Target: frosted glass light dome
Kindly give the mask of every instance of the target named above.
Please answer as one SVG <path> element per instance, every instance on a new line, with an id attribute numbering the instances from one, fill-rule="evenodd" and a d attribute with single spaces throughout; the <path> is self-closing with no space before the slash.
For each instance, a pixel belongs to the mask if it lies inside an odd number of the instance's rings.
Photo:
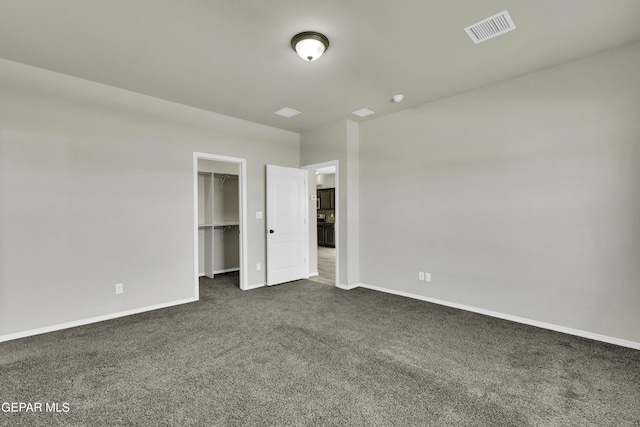
<path id="1" fill-rule="evenodd" d="M 324 35 L 316 32 L 302 32 L 293 37 L 291 43 L 292 47 L 302 59 L 310 62 L 317 59 L 328 49 L 329 41 Z"/>

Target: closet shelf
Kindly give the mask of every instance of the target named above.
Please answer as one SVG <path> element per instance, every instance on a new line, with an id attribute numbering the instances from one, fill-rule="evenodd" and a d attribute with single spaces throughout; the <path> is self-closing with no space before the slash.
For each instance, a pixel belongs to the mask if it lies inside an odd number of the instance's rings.
<path id="1" fill-rule="evenodd" d="M 214 227 L 218 227 L 235 226 L 239 226 L 239 222 L 217 222 L 213 224 Z"/>

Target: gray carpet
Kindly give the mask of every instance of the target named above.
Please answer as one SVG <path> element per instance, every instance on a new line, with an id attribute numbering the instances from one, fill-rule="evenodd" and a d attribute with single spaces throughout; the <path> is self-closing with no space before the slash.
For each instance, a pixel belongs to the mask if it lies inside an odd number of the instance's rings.
<path id="1" fill-rule="evenodd" d="M 640 351 L 623 348 L 365 289 L 346 291 L 306 281 L 243 292 L 237 288 L 237 274 L 201 281 L 201 301 L 190 304 L 0 344 L 0 402 L 68 402 L 68 412 L 0 413 L 0 425 L 149 425 L 215 425 L 456 426 L 640 426 Z"/>

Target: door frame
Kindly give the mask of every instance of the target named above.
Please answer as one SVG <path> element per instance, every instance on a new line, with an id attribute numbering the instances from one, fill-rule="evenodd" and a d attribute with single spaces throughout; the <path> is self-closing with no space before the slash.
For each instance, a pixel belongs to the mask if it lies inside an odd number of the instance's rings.
<path id="1" fill-rule="evenodd" d="M 239 285 L 241 290 L 248 290 L 248 280 L 247 253 L 248 249 L 247 240 L 247 198 L 246 159 L 220 155 L 198 152 L 193 152 L 193 172 L 194 234 L 194 277 L 195 297 L 199 300 L 199 266 L 198 223 L 198 160 L 209 160 L 230 163 L 234 163 L 238 165 L 239 213 L 239 230 L 240 234 L 239 249 L 239 262 L 240 266 L 239 273 Z"/>
<path id="2" fill-rule="evenodd" d="M 330 161 L 319 163 L 302 166 L 301 168 L 310 171 L 314 171 L 317 169 L 331 166 L 335 167 L 335 225 L 334 223 L 336 257 L 335 255 L 335 286 L 339 288 L 339 282 L 340 272 L 339 268 L 340 252 L 339 226 L 340 220 L 340 200 L 339 196 L 340 192 L 339 187 L 339 161 L 337 160 Z M 310 260 L 311 241 L 313 240 L 309 239 L 307 247 L 307 260 Z M 311 233 L 311 225 L 317 227 L 317 220 L 312 221 L 308 221 L 309 227 L 308 233 Z M 309 264 L 311 264 L 307 261 L 307 277 L 310 277 Z M 317 248 L 316 250 L 316 259 L 317 257 Z"/>

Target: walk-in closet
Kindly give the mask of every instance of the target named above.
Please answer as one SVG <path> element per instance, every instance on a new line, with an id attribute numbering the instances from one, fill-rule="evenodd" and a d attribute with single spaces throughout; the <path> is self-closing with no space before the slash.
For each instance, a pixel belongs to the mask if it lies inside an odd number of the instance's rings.
<path id="1" fill-rule="evenodd" d="M 239 168 L 238 164 L 208 160 L 198 160 L 198 235 L 199 275 L 213 278 L 215 274 L 230 272 L 239 270 L 239 193 L 238 180 Z"/>

